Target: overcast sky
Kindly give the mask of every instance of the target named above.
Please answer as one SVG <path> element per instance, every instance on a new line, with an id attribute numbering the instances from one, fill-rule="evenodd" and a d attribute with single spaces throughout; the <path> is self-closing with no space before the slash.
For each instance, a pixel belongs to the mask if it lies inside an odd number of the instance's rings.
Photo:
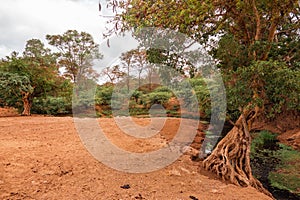
<path id="1" fill-rule="evenodd" d="M 99 43 L 103 41 L 102 34 L 105 29 L 104 28 L 106 24 L 104 18 L 99 16 L 98 5 L 99 0 L 1 0 L 0 13 L 0 58 L 10 54 L 12 51 L 23 52 L 27 40 L 34 38 L 41 39 L 46 44 L 48 43 L 45 39 L 46 34 L 61 34 L 68 30 L 73 29 L 90 33 L 94 38 L 95 42 Z"/>

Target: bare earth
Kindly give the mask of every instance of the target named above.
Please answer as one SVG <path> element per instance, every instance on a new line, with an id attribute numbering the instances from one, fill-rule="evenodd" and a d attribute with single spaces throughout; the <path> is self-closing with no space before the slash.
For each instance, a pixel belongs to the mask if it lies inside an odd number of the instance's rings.
<path id="1" fill-rule="evenodd" d="M 125 199 L 155 199 L 164 200 L 175 199 L 228 200 L 240 199 L 247 200 L 257 199 L 266 200 L 270 198 L 250 187 L 246 188 L 241 188 L 231 184 L 223 182 L 201 169 L 200 162 L 192 162 L 188 155 L 184 155 L 174 163 L 163 169 L 154 172 L 142 174 L 131 174 L 122 172 L 109 168 L 92 157 L 87 151 L 80 140 L 71 117 L 53 117 L 33 116 L 31 117 L 0 117 L 0 199 L 101 199 L 106 200 Z M 179 119 L 169 119 L 158 136 L 153 138 L 149 141 L 145 140 L 134 140 L 130 137 L 124 135 L 115 124 L 113 119 L 99 119 L 100 125 L 114 143 L 122 148 L 136 152 L 144 152 L 159 148 L 165 142 L 161 139 L 173 138 L 172 134 L 179 122 Z M 134 119 L 137 124 L 145 125 L 149 124 L 149 119 Z"/>

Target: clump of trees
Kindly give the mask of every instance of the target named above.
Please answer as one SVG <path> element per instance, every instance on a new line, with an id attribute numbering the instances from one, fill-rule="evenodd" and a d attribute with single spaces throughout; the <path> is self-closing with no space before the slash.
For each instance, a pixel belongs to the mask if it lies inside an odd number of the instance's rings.
<path id="1" fill-rule="evenodd" d="M 87 33 L 74 30 L 69 30 L 61 35 L 47 35 L 46 37 L 50 44 L 58 48 L 59 52 L 53 52 L 48 48 L 38 39 L 32 39 L 27 41 L 24 52 L 20 55 L 16 51 L 0 61 L 0 102 L 2 106 L 10 106 L 19 108 L 25 116 L 31 115 L 31 110 L 37 113 L 46 114 L 64 114 L 71 113 L 71 103 L 73 88 L 73 84 L 77 82 L 77 74 L 81 77 L 92 78 L 99 76 L 92 68 L 93 60 L 102 58 L 97 45 L 91 35 Z M 65 75 L 60 75 L 62 70 Z"/>

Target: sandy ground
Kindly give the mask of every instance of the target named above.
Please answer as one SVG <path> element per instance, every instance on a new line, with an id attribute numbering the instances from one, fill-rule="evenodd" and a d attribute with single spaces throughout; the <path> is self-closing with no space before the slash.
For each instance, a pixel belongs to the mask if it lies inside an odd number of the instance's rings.
<path id="1" fill-rule="evenodd" d="M 158 171 L 146 173 L 127 173 L 112 169 L 103 164 L 90 155 L 82 143 L 77 133 L 72 117 L 53 117 L 34 116 L 30 117 L 0 117 L 0 199 L 101 199 L 106 200 L 125 199 L 155 199 L 164 200 L 175 199 L 228 200 L 240 199 L 247 200 L 255 199 L 266 200 L 270 198 L 250 187 L 242 188 L 223 182 L 201 169 L 200 163 L 191 161 L 189 155 L 183 155 L 174 163 Z M 173 132 L 180 119 L 169 119 L 159 134 L 153 137 L 150 141 L 139 139 L 134 141 L 130 136 L 125 136 L 112 119 L 98 119 L 99 123 L 103 129 L 114 143 L 122 148 L 135 152 L 145 152 L 154 150 L 161 147 L 165 141 L 172 137 Z M 141 125 L 149 124 L 149 119 L 135 119 L 135 122 Z"/>

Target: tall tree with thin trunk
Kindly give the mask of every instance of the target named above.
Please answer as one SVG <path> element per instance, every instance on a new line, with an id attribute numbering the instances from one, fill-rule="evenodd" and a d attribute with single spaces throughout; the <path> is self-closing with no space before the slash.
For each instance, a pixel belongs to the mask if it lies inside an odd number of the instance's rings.
<path id="1" fill-rule="evenodd" d="M 135 55 L 135 50 L 130 50 L 130 51 L 123 53 L 122 54 L 120 58 L 127 77 L 126 76 L 126 81 L 127 91 L 131 90 L 130 89 L 130 79 L 132 68 L 136 61 L 133 57 L 134 53 Z"/>

